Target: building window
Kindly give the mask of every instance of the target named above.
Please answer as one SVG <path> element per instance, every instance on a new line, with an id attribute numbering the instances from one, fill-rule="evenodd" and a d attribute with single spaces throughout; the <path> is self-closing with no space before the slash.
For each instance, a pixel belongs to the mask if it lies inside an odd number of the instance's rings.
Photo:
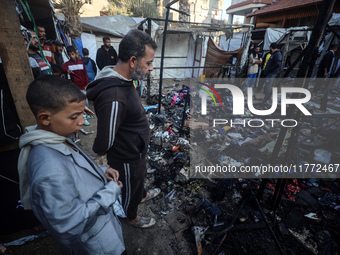
<path id="1" fill-rule="evenodd" d="M 92 5 L 92 0 L 85 0 L 85 4 L 88 4 Z"/>

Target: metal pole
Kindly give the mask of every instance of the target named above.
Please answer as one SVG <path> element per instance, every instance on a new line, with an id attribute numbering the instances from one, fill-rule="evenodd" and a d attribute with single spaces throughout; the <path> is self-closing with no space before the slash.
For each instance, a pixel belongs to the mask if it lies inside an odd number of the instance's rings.
<path id="1" fill-rule="evenodd" d="M 321 40 L 325 30 L 326 26 L 334 8 L 334 3 L 335 5 L 336 0 L 323 0 L 322 5 L 316 21 L 314 26 L 312 32 L 309 43 L 308 44 L 305 49 L 306 53 L 303 59 L 302 63 L 298 72 L 297 77 L 300 77 L 305 78 L 307 74 L 309 66 L 310 61 L 311 62 L 314 51 L 314 50 L 319 44 Z M 297 83 L 296 87 L 300 87 Z"/>
<path id="2" fill-rule="evenodd" d="M 159 88 L 159 96 L 158 109 L 158 113 L 162 112 L 161 111 L 161 107 L 162 91 L 162 85 L 163 75 L 164 57 L 165 47 L 166 37 L 168 21 L 170 9 L 168 7 L 166 13 L 166 18 L 164 27 L 163 38 L 162 46 L 161 59 L 160 75 Z"/>
<path id="3" fill-rule="evenodd" d="M 148 72 L 147 79 L 147 103 L 150 98 L 151 83 L 150 80 L 150 72 Z M 148 33 L 151 37 L 151 19 L 149 18 L 147 18 L 148 26 Z"/>
<path id="4" fill-rule="evenodd" d="M 179 1 L 180 0 L 175 0 L 166 5 L 167 10 L 166 13 L 166 17 L 164 27 L 163 36 L 163 40 L 161 58 L 161 64 L 160 73 L 159 92 L 159 98 L 158 113 L 162 112 L 161 111 L 161 106 L 162 92 L 162 88 L 163 72 L 164 58 L 165 46 L 167 29 L 169 17 L 170 10 L 170 6 Z"/>
<path id="5" fill-rule="evenodd" d="M 246 41 L 247 40 L 245 48 L 242 54 L 241 60 L 240 63 L 240 68 L 242 69 L 246 61 L 246 60 L 248 57 L 249 48 L 250 46 L 252 33 L 251 32 L 253 27 L 250 27 L 248 33 L 247 32 L 247 37 Z"/>

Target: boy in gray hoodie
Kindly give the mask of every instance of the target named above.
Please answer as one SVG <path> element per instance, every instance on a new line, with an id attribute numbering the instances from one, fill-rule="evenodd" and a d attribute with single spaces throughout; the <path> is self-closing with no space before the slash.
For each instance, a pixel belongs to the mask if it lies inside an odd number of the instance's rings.
<path id="1" fill-rule="evenodd" d="M 72 82 L 57 76 L 44 76 L 33 81 L 29 86 L 26 97 L 29 105 L 37 120 L 37 125 L 27 128 L 27 132 L 20 138 L 19 145 L 21 149 L 18 164 L 18 168 L 20 183 L 20 194 L 25 209 L 32 209 L 38 219 L 55 239 L 63 254 L 122 254 L 125 249 L 120 222 L 118 220 L 112 207 L 121 192 L 122 183 L 118 180 L 119 174 L 115 169 L 99 166 L 76 145 L 71 140 L 67 139 L 71 134 L 79 132 L 84 123 L 83 112 L 85 108 L 85 95 Z"/>

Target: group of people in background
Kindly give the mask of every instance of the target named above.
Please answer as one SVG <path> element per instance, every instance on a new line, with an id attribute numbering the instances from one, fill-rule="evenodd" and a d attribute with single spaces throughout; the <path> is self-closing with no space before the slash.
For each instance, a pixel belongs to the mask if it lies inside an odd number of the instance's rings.
<path id="1" fill-rule="evenodd" d="M 66 53 L 70 60 L 64 63 L 63 53 L 64 51 L 65 45 L 62 41 L 58 39 L 54 41 L 48 40 L 47 41 L 45 28 L 41 25 L 37 25 L 37 33 L 33 30 L 29 30 L 31 37 L 30 39 L 25 36 L 25 41 L 28 46 L 28 51 L 30 62 L 35 79 L 41 75 L 53 74 L 65 77 L 69 75 L 72 82 L 76 84 L 82 91 L 88 83 L 94 81 L 97 71 L 97 65 L 100 71 L 106 66 L 111 65 L 117 65 L 118 56 L 116 50 L 111 45 L 110 37 L 103 37 L 103 44 L 97 51 L 96 62 L 89 57 L 89 50 L 86 48 L 82 48 L 82 52 L 83 57 L 79 58 L 79 54 L 74 46 L 66 46 Z M 43 53 L 41 55 L 40 46 Z"/>
<path id="2" fill-rule="evenodd" d="M 252 44 L 250 50 L 248 57 L 248 67 L 247 78 L 245 87 L 245 91 L 249 87 L 253 88 L 258 74 L 260 69 L 260 65 L 262 64 L 261 75 L 262 78 L 265 78 L 264 87 L 264 91 L 265 95 L 262 103 L 266 103 L 270 97 L 272 93 L 272 89 L 274 78 L 280 73 L 282 60 L 282 55 L 281 51 L 276 43 L 272 43 L 270 46 L 270 50 L 262 59 L 260 56 L 260 46 L 258 45 Z"/>
<path id="3" fill-rule="evenodd" d="M 29 43 L 28 48 L 28 52 L 30 63 L 33 73 L 35 79 L 42 75 L 54 74 L 64 78 L 68 78 L 86 95 L 85 88 L 90 82 L 93 82 L 97 74 L 97 65 L 101 71 L 106 66 L 110 65 L 111 66 L 117 64 L 118 56 L 116 50 L 111 45 L 110 37 L 103 37 L 103 45 L 97 50 L 96 62 L 89 57 L 89 50 L 86 48 L 82 48 L 82 59 L 74 46 L 68 46 L 64 49 L 65 45 L 62 41 L 58 39 L 54 41 L 47 40 L 46 35 L 46 31 L 43 25 L 37 24 L 37 33 L 31 29 L 29 31 L 30 37 L 28 37 L 26 33 L 24 37 L 26 45 Z M 69 59 L 68 61 L 64 62 L 63 54 L 65 49 Z M 90 123 L 85 119 L 85 125 L 90 125 Z M 88 101 L 86 101 L 86 107 L 88 107 Z"/>
<path id="4" fill-rule="evenodd" d="M 270 46 L 270 51 L 261 58 L 260 53 L 260 46 L 252 43 L 249 50 L 248 60 L 248 64 L 247 79 L 245 85 L 244 92 L 248 92 L 247 91 L 248 86 L 253 88 L 261 66 L 261 78 L 265 79 L 263 84 L 260 84 L 258 89 L 260 90 L 264 87 L 264 93 L 265 95 L 263 99 L 264 104 L 269 101 L 272 94 L 272 90 L 274 79 L 277 77 L 281 70 L 282 62 L 282 53 L 277 44 L 272 42 Z M 330 46 L 329 50 L 321 59 L 316 76 L 318 78 L 324 78 L 324 80 L 316 82 L 316 84 L 312 90 L 312 95 L 314 95 L 320 91 L 325 91 L 326 86 L 325 79 L 331 77 L 340 77 L 340 61 L 337 63 L 335 63 L 335 53 L 337 52 L 339 45 L 335 44 Z M 332 73 L 333 68 L 335 70 L 333 74 Z"/>

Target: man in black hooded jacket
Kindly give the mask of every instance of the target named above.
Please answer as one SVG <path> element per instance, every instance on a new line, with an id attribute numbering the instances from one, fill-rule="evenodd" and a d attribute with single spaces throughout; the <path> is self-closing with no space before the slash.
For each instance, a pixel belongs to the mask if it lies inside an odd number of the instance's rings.
<path id="1" fill-rule="evenodd" d="M 152 227 L 156 223 L 154 219 L 149 217 L 144 217 L 137 214 L 139 204 L 155 197 L 160 194 L 160 189 L 156 188 L 148 191 L 144 190 L 144 181 L 146 174 L 146 157 L 150 136 L 149 123 L 140 99 L 133 82 L 135 80 L 143 80 L 148 73 L 153 70 L 153 63 L 155 51 L 157 46 L 153 39 L 146 33 L 135 29 L 130 31 L 122 40 L 119 45 L 119 59 L 116 66 L 107 66 L 96 76 L 96 80 L 87 86 L 87 96 L 90 101 L 94 101 L 94 106 L 97 117 L 97 132 L 93 147 L 93 151 L 100 155 L 107 155 L 108 164 L 113 168 L 119 171 L 119 175 L 123 183 L 122 196 L 122 205 L 127 217 L 127 223 L 135 227 L 144 228 Z"/>
<path id="2" fill-rule="evenodd" d="M 266 78 L 265 82 L 264 87 L 265 96 L 263 101 L 264 103 L 269 99 L 272 94 L 272 87 L 274 79 L 280 72 L 281 69 L 282 55 L 281 51 L 278 49 L 278 45 L 276 43 L 272 43 L 270 46 L 271 55 L 266 65 L 264 72 L 264 74 Z"/>
<path id="3" fill-rule="evenodd" d="M 105 66 L 112 65 L 116 65 L 118 60 L 117 52 L 116 51 L 111 45 L 110 38 L 108 37 L 103 37 L 103 45 L 97 50 L 96 61 L 98 67 L 101 71 Z"/>

